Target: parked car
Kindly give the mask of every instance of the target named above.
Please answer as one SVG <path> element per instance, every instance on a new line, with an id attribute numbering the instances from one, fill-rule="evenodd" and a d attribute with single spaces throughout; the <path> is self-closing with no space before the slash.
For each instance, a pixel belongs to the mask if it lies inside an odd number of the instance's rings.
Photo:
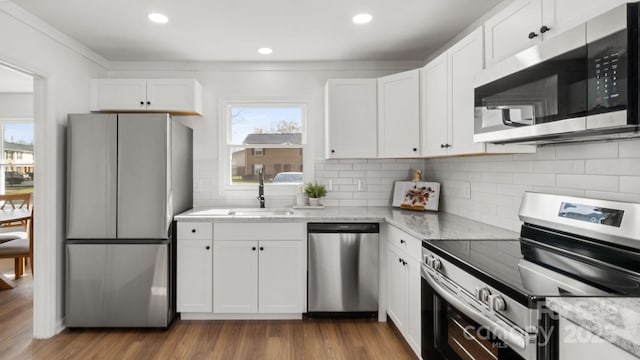
<path id="1" fill-rule="evenodd" d="M 298 185 L 303 183 L 303 172 L 282 172 L 277 174 L 276 174 L 272 181 L 273 184 L 291 184 Z"/>
<path id="2" fill-rule="evenodd" d="M 5 171 L 5 184 L 14 185 L 21 184 L 24 180 L 25 182 L 25 177 L 20 173 L 12 171 Z"/>

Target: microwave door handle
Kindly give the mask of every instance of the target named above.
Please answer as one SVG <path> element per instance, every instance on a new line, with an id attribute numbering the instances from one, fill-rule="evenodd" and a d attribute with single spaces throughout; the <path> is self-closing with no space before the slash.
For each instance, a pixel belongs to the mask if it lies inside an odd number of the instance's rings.
<path id="1" fill-rule="evenodd" d="M 425 279 L 434 290 L 450 304 L 459 309 L 466 315 L 481 325 L 488 326 L 491 332 L 512 348 L 516 348 L 521 350 L 525 350 L 527 343 L 527 339 L 522 335 L 518 333 L 514 329 L 506 327 L 487 317 L 469 305 L 459 299 L 455 294 L 451 294 L 448 290 L 438 283 L 438 282 L 434 277 L 430 268 L 422 273 L 426 274 Z"/>
<path id="2" fill-rule="evenodd" d="M 526 124 L 522 124 L 517 122 L 513 122 L 511 119 L 510 112 L 511 108 L 503 108 L 501 109 L 502 113 L 502 122 L 505 126 L 514 127 L 526 126 Z"/>

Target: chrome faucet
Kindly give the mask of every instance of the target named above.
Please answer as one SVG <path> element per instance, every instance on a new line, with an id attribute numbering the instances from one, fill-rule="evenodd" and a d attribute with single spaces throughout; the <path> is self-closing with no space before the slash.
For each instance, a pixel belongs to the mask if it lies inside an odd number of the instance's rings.
<path id="1" fill-rule="evenodd" d="M 260 208 L 265 208 L 264 186 L 264 168 L 260 168 L 258 174 L 259 180 L 258 195 L 257 199 L 259 200 L 260 204 Z"/>

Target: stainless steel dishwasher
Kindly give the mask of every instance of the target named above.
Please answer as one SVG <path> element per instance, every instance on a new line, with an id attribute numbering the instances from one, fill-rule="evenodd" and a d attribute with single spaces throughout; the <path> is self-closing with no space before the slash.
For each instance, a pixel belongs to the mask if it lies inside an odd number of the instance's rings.
<path id="1" fill-rule="evenodd" d="M 379 223 L 308 223 L 308 311 L 309 315 L 348 313 L 368 313 L 374 315 L 378 312 L 379 266 Z"/>

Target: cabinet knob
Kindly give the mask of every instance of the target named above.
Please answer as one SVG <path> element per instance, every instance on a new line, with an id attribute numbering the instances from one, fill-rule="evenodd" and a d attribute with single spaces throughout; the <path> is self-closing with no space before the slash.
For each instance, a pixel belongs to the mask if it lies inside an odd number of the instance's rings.
<path id="1" fill-rule="evenodd" d="M 140 101 L 140 105 L 144 105 L 144 101 Z"/>
<path id="2" fill-rule="evenodd" d="M 407 242 L 405 240 L 401 239 L 400 242 L 401 244 L 405 244 Z"/>
<path id="3" fill-rule="evenodd" d="M 206 246 L 206 250 L 209 250 L 210 248 L 210 246 Z"/>
<path id="4" fill-rule="evenodd" d="M 192 229 L 191 231 L 192 233 L 196 233 L 196 229 Z"/>
<path id="5" fill-rule="evenodd" d="M 400 258 L 398 258 L 399 263 L 402 263 L 402 259 Z"/>
<path id="6" fill-rule="evenodd" d="M 147 105 L 151 105 L 151 102 L 149 101 L 147 101 Z"/>
<path id="7" fill-rule="evenodd" d="M 332 148 L 331 153 L 335 153 L 335 150 L 333 149 Z"/>
<path id="8" fill-rule="evenodd" d="M 540 28 L 540 33 L 544 34 L 545 33 L 550 30 L 551 30 L 548 26 L 544 25 Z"/>
<path id="9" fill-rule="evenodd" d="M 264 247 L 260 247 L 259 250 L 262 251 L 264 250 Z"/>
<path id="10" fill-rule="evenodd" d="M 417 148 L 414 147 L 412 150 L 415 152 L 417 151 Z"/>
<path id="11" fill-rule="evenodd" d="M 255 245 L 253 248 L 252 246 L 252 251 L 255 251 L 256 249 Z"/>
<path id="12" fill-rule="evenodd" d="M 531 39 L 532 39 L 538 36 L 538 34 L 534 32 L 530 32 L 528 35 L 528 38 Z"/>

